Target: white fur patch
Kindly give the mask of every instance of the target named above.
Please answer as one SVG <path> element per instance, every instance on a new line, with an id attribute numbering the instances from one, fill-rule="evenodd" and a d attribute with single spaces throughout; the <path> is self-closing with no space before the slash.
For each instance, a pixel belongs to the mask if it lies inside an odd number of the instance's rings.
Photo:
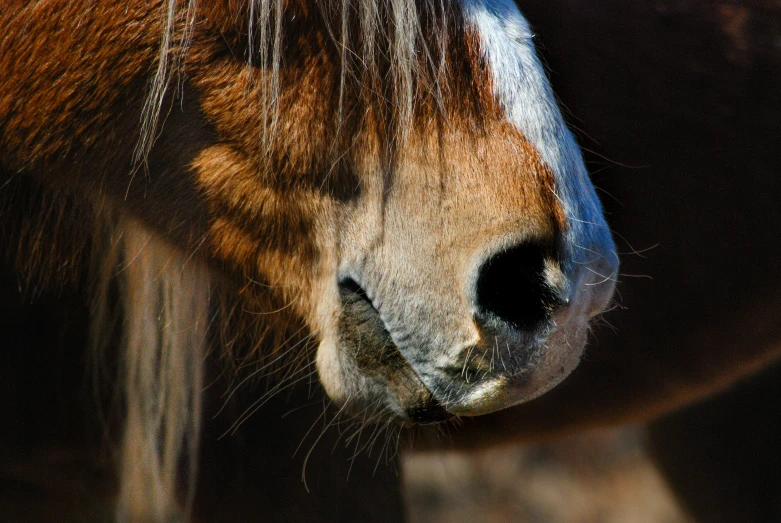
<path id="1" fill-rule="evenodd" d="M 541 64 L 536 56 L 531 28 L 512 0 L 463 0 L 463 7 L 466 19 L 478 32 L 484 56 L 491 70 L 495 94 L 509 121 L 516 125 L 538 152 L 555 176 L 557 187 L 557 196 L 570 222 L 570 229 L 567 236 L 568 259 L 573 263 L 581 263 L 593 259 L 594 249 L 603 255 L 615 257 L 615 251 L 609 231 L 602 215 L 602 209 L 588 176 L 579 148 L 564 121 Z M 614 260 L 605 266 L 616 266 Z"/>

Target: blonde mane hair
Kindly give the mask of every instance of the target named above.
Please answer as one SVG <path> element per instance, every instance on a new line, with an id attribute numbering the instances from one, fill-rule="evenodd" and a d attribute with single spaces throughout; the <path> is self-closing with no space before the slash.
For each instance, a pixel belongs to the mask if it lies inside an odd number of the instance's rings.
<path id="1" fill-rule="evenodd" d="M 124 314 L 122 363 L 124 387 L 125 425 L 120 464 L 119 520 L 143 517 L 161 521 L 171 516 L 172 507 L 177 507 L 177 484 L 180 477 L 180 464 L 185 456 L 187 485 L 184 507 L 186 516 L 194 496 L 199 442 L 207 325 L 209 317 L 210 289 L 208 273 L 203 263 L 186 257 L 180 250 L 167 244 L 134 220 L 122 220 L 118 227 L 122 234 L 111 247 L 115 255 L 107 260 L 118 272 L 122 310 Z M 107 290 L 106 279 L 100 284 Z"/>
<path id="2" fill-rule="evenodd" d="M 430 96 L 440 110 L 446 82 L 446 50 L 448 43 L 447 20 L 455 6 L 447 0 L 326 0 L 316 3 L 331 39 L 339 51 L 339 103 L 336 126 L 341 124 L 347 87 L 353 87 L 381 98 L 391 107 L 396 131 L 404 135 L 409 129 L 417 103 L 423 95 Z M 184 71 L 187 52 L 197 18 L 198 0 L 189 0 L 183 7 L 180 0 L 167 0 L 163 5 L 163 31 L 157 67 L 149 85 L 149 90 L 141 117 L 141 136 L 135 151 L 136 162 L 145 160 L 152 148 L 159 126 L 164 97 L 172 81 Z M 279 116 L 277 103 L 280 90 L 280 68 L 282 63 L 283 17 L 286 6 L 291 2 L 304 0 L 247 0 L 248 20 L 247 33 L 249 50 L 245 59 L 248 66 L 258 65 L 269 71 L 260 78 L 265 127 L 261 130 L 260 139 L 272 140 Z"/>

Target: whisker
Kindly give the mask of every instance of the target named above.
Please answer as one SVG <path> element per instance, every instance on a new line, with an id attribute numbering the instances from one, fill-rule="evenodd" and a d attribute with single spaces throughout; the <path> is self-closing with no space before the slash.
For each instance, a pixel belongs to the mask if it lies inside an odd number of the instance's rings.
<path id="1" fill-rule="evenodd" d="M 315 420 L 305 434 L 293 453 L 292 457 L 295 457 L 302 445 L 309 435 L 314 428 L 317 423 L 326 416 L 328 407 L 332 406 L 332 401 L 323 399 L 322 403 L 323 405 L 323 410 L 321 414 Z"/>
<path id="2" fill-rule="evenodd" d="M 275 386 L 268 391 L 250 405 L 229 428 L 226 432 L 221 435 L 218 440 L 229 434 L 234 435 L 240 426 L 260 408 L 280 392 L 309 377 L 309 373 L 305 374 L 304 376 L 292 381 L 285 381 L 300 373 L 305 371 L 315 363 L 314 361 L 289 374 Z M 309 372 L 316 372 L 316 369 Z"/>
<path id="3" fill-rule="evenodd" d="M 324 427 L 319 436 L 318 436 L 308 452 L 305 457 L 302 468 L 302 473 L 301 478 L 307 492 L 310 493 L 306 479 L 306 469 L 309 458 L 314 450 L 317 444 L 322 438 L 325 433 L 328 429 L 344 410 L 351 401 L 352 397 L 349 397 L 342 406 L 331 421 Z"/>
<path id="4" fill-rule="evenodd" d="M 226 407 L 229 401 L 241 386 L 258 374 L 278 362 L 299 346 L 313 337 L 314 335 L 310 334 L 278 355 L 274 359 L 255 370 L 247 376 L 232 389 L 223 402 L 222 406 L 214 416 L 215 419 Z"/>

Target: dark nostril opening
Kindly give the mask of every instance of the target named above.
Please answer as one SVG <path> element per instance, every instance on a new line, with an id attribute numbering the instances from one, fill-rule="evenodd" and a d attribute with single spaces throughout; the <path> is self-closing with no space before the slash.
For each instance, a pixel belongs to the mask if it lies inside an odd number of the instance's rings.
<path id="1" fill-rule="evenodd" d="M 563 303 L 557 293 L 545 279 L 545 261 L 553 259 L 552 250 L 533 243 L 519 245 L 497 254 L 490 258 L 481 269 L 477 285 L 477 293 L 478 307 L 482 313 L 488 313 L 501 319 L 519 329 L 532 330 L 547 320 L 553 308 Z"/>
<path id="2" fill-rule="evenodd" d="M 420 424 L 429 424 L 443 422 L 453 417 L 451 413 L 447 412 L 438 401 L 432 399 L 431 403 L 424 407 L 413 407 L 406 410 L 407 416 L 413 421 Z"/>

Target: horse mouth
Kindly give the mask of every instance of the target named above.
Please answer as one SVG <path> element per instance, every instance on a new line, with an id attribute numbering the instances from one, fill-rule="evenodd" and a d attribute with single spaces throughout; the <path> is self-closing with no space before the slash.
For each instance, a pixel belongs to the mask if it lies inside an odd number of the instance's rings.
<path id="1" fill-rule="evenodd" d="M 396 407 L 392 409 L 400 421 L 428 424 L 444 422 L 453 417 L 426 386 L 421 378 L 399 351 L 379 314 L 364 290 L 355 280 L 348 278 L 340 282 L 339 289 L 342 306 L 339 322 L 340 341 L 345 350 L 347 358 L 343 364 L 352 367 L 368 382 L 368 390 L 373 391 L 366 400 L 357 402 L 357 407 L 368 407 L 360 403 L 381 402 L 383 388 L 392 398 L 384 398 Z"/>
<path id="2" fill-rule="evenodd" d="M 507 370 L 485 365 L 488 359 L 475 357 L 461 365 L 436 366 L 436 354 L 422 356 L 411 362 L 398 347 L 381 316 L 364 289 L 354 279 L 344 279 L 338 284 L 342 307 L 339 319 L 340 361 L 344 383 L 351 392 L 349 410 L 366 409 L 375 411 L 385 409 L 400 421 L 422 424 L 445 422 L 454 416 L 472 416 L 490 413 L 529 399 L 550 388 L 561 380 L 551 376 L 538 376 L 542 361 L 546 356 L 543 343 L 539 343 L 531 333 L 519 331 L 508 325 L 493 326 L 489 322 L 482 327 L 486 337 L 475 346 L 475 352 L 492 353 L 485 340 L 514 338 L 515 351 L 503 359 L 507 362 Z"/>

